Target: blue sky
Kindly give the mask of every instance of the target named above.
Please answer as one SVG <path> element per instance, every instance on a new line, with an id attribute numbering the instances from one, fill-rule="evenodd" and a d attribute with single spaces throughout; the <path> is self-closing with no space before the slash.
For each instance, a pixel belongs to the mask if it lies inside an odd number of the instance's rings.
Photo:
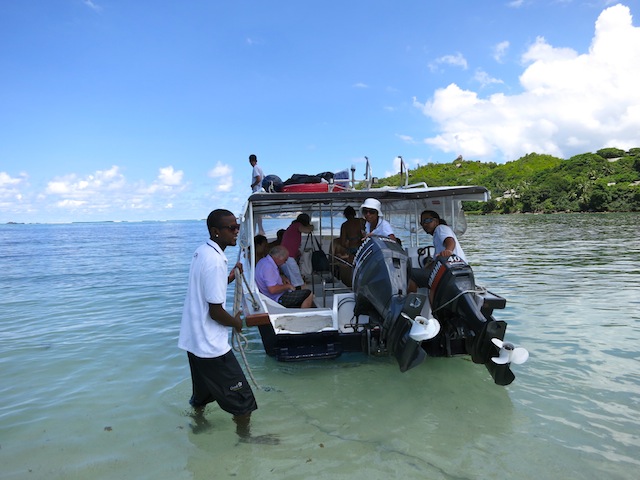
<path id="1" fill-rule="evenodd" d="M 632 15 L 640 15 L 640 1 L 519 0 L 515 1 L 335 0 L 312 1 L 214 0 L 0 0 L 0 222 L 43 222 L 199 219 L 215 208 L 227 208 L 238 214 L 251 189 L 248 155 L 255 152 L 265 172 L 285 179 L 294 174 L 341 170 L 355 164 L 357 176 L 362 176 L 364 155 L 370 158 L 375 177 L 396 173 L 398 154 L 412 167 L 430 162 L 450 162 L 457 157 L 502 163 L 532 152 L 553 154 L 562 158 L 610 146 L 626 149 L 640 145 L 640 30 Z"/>

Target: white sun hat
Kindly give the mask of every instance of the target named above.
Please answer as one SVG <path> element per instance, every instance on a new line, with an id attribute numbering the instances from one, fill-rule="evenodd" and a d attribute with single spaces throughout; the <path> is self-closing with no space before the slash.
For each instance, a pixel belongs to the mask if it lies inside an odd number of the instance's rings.
<path id="1" fill-rule="evenodd" d="M 377 211 L 379 216 L 383 218 L 383 214 L 381 210 L 381 204 L 377 199 L 371 198 L 367 198 L 361 206 L 360 209 L 360 213 L 362 216 L 362 211 L 364 208 L 373 209 Z"/>

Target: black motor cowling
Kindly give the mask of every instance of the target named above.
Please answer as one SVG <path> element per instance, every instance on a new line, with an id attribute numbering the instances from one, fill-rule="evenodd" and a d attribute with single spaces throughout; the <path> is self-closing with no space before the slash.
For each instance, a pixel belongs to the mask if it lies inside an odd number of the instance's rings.
<path id="1" fill-rule="evenodd" d="M 503 340 L 506 330 L 506 323 L 495 319 L 492 315 L 493 308 L 504 308 L 506 301 L 500 297 L 477 287 L 471 267 L 459 257 L 454 255 L 447 257 L 437 257 L 430 267 L 428 279 L 429 297 L 433 315 L 439 320 L 443 328 L 440 336 L 448 335 L 452 331 L 461 332 L 466 344 L 466 350 L 470 355 L 474 363 L 485 364 L 497 384 L 507 385 L 515 378 L 507 365 L 496 365 L 490 358 L 498 355 L 498 348 L 491 342 L 492 338 Z"/>
<path id="2" fill-rule="evenodd" d="M 353 289 L 356 294 L 356 304 L 354 310 L 355 315 L 365 314 L 382 324 L 383 328 L 388 329 L 398 316 L 402 310 L 407 290 L 410 265 L 406 252 L 392 239 L 385 237 L 370 237 L 363 244 L 355 256 L 352 283 Z"/>
<path id="3" fill-rule="evenodd" d="M 409 334 L 411 324 L 402 314 L 415 318 L 421 311 L 427 300 L 425 295 L 407 293 L 408 282 L 411 263 L 406 253 L 398 243 L 386 237 L 370 237 L 363 244 L 356 255 L 353 276 L 353 289 L 356 294 L 355 316 L 367 315 L 371 323 L 376 324 L 379 329 L 380 346 L 384 347 L 387 353 L 396 357 L 401 371 L 405 371 L 418 365 L 426 358 L 426 352 L 420 347 L 421 342 L 412 339 Z"/>

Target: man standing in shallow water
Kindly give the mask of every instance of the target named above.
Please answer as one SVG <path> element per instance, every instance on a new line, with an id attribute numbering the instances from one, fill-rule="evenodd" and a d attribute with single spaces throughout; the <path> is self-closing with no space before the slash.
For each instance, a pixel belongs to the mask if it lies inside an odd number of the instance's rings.
<path id="1" fill-rule="evenodd" d="M 239 227 L 234 215 L 228 210 L 218 209 L 211 212 L 206 220 L 210 238 L 195 251 L 190 267 L 188 287 L 183 312 L 178 344 L 179 348 L 187 351 L 192 381 L 192 395 L 189 402 L 195 410 L 197 429 L 209 426 L 204 418 L 204 410 L 207 403 L 216 402 L 225 411 L 232 414 L 237 427 L 236 431 L 242 440 L 273 444 L 276 439 L 271 436 L 251 437 L 249 424 L 251 412 L 257 409 L 257 404 L 252 390 L 229 344 L 229 326 L 238 332 L 242 331 L 242 320 L 239 313 L 233 316 L 225 310 L 227 285 L 235 279 L 235 269 L 228 274 L 228 261 L 224 251 L 226 247 L 236 245 Z"/>

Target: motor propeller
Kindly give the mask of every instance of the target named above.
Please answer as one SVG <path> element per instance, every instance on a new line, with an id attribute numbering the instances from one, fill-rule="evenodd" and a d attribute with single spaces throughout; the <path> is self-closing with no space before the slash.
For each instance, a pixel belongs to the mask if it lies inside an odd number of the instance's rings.
<path id="1" fill-rule="evenodd" d="M 529 358 L 529 353 L 525 348 L 517 346 L 509 342 L 505 342 L 497 338 L 492 338 L 492 342 L 500 349 L 498 357 L 492 357 L 493 362 L 497 364 L 509 364 L 507 363 L 522 364 Z"/>
<path id="2" fill-rule="evenodd" d="M 405 313 L 401 311 L 401 315 L 410 322 L 413 324 L 409 333 L 410 338 L 418 342 L 428 340 L 434 338 L 439 332 L 441 327 L 439 322 L 434 318 L 428 318 L 418 315 L 413 319 Z"/>

